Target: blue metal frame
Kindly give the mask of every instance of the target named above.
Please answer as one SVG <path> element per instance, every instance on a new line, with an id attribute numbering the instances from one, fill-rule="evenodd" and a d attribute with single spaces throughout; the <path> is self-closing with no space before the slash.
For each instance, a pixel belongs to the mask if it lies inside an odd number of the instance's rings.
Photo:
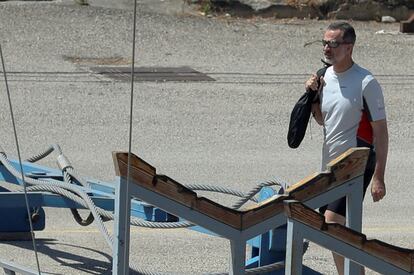
<path id="1" fill-rule="evenodd" d="M 0 217 L 2 217 L 2 223 L 0 223 L 0 239 L 4 238 L 9 239 L 24 240 L 27 239 L 20 234 L 23 232 L 30 232 L 26 207 L 25 196 L 22 192 L 11 192 L 8 190 L 0 187 Z M 82 209 L 84 207 L 64 197 L 46 192 L 31 192 L 27 194 L 33 227 L 35 231 L 45 230 L 46 216 L 43 207 L 66 208 L 73 208 Z M 114 211 L 114 202 L 115 184 L 92 180 L 86 181 L 91 188 L 83 188 L 85 192 L 89 194 L 95 205 L 108 211 Z M 176 220 L 176 218 L 161 210 L 145 203 L 135 200 L 131 201 L 131 215 L 145 220 L 162 222 Z M 23 162 L 22 165 L 25 176 L 45 180 L 53 179 L 63 182 L 63 175 L 61 171 L 47 167 L 28 162 Z M 22 181 L 11 174 L 4 166 L 0 164 L 0 180 L 17 185 L 22 185 Z M 20 166 L 18 160 L 10 160 L 11 165 L 20 172 Z"/>
<path id="2" fill-rule="evenodd" d="M 96 205 L 101 208 L 110 211 L 114 211 L 114 202 L 115 184 L 90 179 L 86 181 L 90 188 L 83 188 L 85 192 L 89 194 Z M 37 207 L 74 208 L 82 209 L 84 207 L 66 198 L 56 195 L 44 192 L 33 192 L 28 193 L 29 207 Z M 145 203 L 133 199 L 131 207 L 131 215 L 135 217 L 142 218 L 149 221 L 154 221 L 163 222 L 177 219 L 176 218 L 161 210 Z M 6 211 L 11 214 L 10 208 L 14 208 L 17 211 L 14 217 L 20 217 L 21 207 L 25 211 L 25 205 L 24 194 L 21 192 L 12 192 L 0 187 L 0 215 L 3 209 L 9 208 Z M 51 179 L 63 181 L 63 176 L 60 170 L 38 165 L 33 163 L 23 162 L 22 165 L 25 176 L 45 180 Z M 13 176 L 4 166 L 0 164 L 0 181 L 4 181 L 13 184 L 22 185 L 21 180 Z M 15 229 L 16 232 L 26 231 L 26 223 L 23 224 L 17 223 Z M 9 160 L 15 169 L 20 170 L 19 164 L 17 160 Z M 35 231 L 45 229 L 42 227 L 35 227 Z M 0 232 L 4 231 L 0 225 Z"/>

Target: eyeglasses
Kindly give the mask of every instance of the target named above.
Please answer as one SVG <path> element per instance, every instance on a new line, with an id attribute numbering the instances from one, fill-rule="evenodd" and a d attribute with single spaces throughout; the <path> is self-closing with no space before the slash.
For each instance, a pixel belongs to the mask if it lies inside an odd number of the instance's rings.
<path id="1" fill-rule="evenodd" d="M 343 42 L 341 42 L 334 40 L 329 40 L 331 41 L 326 40 L 322 40 L 322 44 L 324 48 L 327 44 L 330 48 L 336 48 L 340 46 L 342 44 L 350 44 L 352 43 L 341 41 Z"/>

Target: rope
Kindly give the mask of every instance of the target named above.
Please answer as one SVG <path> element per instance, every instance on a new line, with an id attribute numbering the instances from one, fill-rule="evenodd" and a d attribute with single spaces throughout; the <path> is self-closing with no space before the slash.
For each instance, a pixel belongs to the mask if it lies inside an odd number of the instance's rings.
<path id="1" fill-rule="evenodd" d="M 72 214 L 72 215 L 77 223 L 82 226 L 87 226 L 93 223 L 94 219 L 94 217 L 92 213 L 89 213 L 88 217 L 85 219 L 82 218 L 77 208 L 71 208 L 70 210 Z M 74 180 L 70 172 L 68 171 L 72 171 L 72 173 L 74 169 L 72 167 L 68 167 L 63 170 L 64 176 L 64 181 L 68 183 L 69 184 L 74 184 L 73 180 Z M 78 182 L 80 181 L 77 181 L 75 178 L 76 182 Z"/>
<path id="2" fill-rule="evenodd" d="M 25 161 L 33 163 L 38 161 L 44 158 L 54 151 L 54 150 L 53 146 L 51 146 L 43 152 L 39 153 L 39 154 L 29 158 L 25 160 Z"/>
<path id="3" fill-rule="evenodd" d="M 57 152 L 59 156 L 61 156 L 65 158 L 61 149 L 58 144 L 53 144 L 44 151 L 25 160 L 28 162 L 34 163 L 50 155 L 53 151 Z M 72 166 L 68 166 L 63 169 L 62 168 L 64 182 L 66 182 L 69 184 L 74 184 L 78 183 L 82 185 L 82 186 L 86 186 L 86 184 L 79 180 L 74 176 L 75 172 Z M 93 223 L 94 219 L 93 215 L 91 212 L 86 219 L 82 218 L 77 208 L 71 208 L 70 210 L 74 219 L 79 225 L 83 226 L 87 226 Z"/>
<path id="4" fill-rule="evenodd" d="M 29 204 L 26 187 L 26 183 L 24 175 L 21 157 L 20 150 L 15 122 L 12 105 L 10 93 L 8 84 L 6 71 L 4 59 L 1 46 L 0 44 L 0 54 L 2 63 L 2 67 L 5 83 L 10 112 L 15 141 L 18 156 L 21 175 L 22 180 L 23 184 L 25 201 L 28 218 L 30 228 L 32 243 L 35 255 L 36 262 L 38 274 L 40 275 L 41 271 L 39 261 L 37 250 L 36 242 L 34 234 L 33 225 L 31 218 L 31 213 L 29 208 Z"/>
<path id="5" fill-rule="evenodd" d="M 231 206 L 234 209 L 238 209 L 243 206 L 243 205 L 254 197 L 263 187 L 274 186 L 278 186 L 283 187 L 284 183 L 278 179 L 274 181 L 270 181 L 258 184 L 257 186 L 250 191 L 247 195 Z"/>
<path id="6" fill-rule="evenodd" d="M 239 197 L 244 198 L 248 195 L 240 191 L 224 187 L 200 184 L 183 184 L 185 187 L 194 191 L 206 191 L 227 194 Z M 249 199 L 257 203 L 259 201 L 255 198 L 253 197 Z"/>

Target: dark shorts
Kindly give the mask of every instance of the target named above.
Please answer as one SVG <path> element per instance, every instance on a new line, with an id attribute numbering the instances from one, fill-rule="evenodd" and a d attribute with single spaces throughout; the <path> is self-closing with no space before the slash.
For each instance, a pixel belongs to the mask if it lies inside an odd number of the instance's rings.
<path id="1" fill-rule="evenodd" d="M 369 147 L 370 149 L 369 157 L 367 163 L 366 170 L 365 168 L 364 178 L 363 195 L 365 198 L 365 194 L 374 173 L 376 161 L 376 155 L 372 145 L 370 145 L 362 141 L 358 140 L 358 147 Z M 337 200 L 331 203 L 320 208 L 319 211 L 320 213 L 324 214 L 327 209 L 333 212 L 345 217 L 346 215 L 346 197 Z"/>

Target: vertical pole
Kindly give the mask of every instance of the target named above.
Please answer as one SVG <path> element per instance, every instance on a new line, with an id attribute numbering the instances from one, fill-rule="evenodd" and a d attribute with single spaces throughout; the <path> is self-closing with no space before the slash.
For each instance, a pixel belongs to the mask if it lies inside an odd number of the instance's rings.
<path id="1" fill-rule="evenodd" d="M 356 179 L 355 178 L 356 183 L 354 183 L 352 190 L 347 196 L 346 222 L 346 226 L 356 231 L 361 232 L 362 226 L 362 216 L 363 194 L 363 180 L 364 176 L 362 175 Z M 344 267 L 344 274 L 347 275 L 362 274 L 362 269 L 363 267 L 354 262 L 351 261 L 347 258 L 345 258 Z"/>
<path id="2" fill-rule="evenodd" d="M 236 239 L 230 239 L 231 253 L 231 259 L 230 270 L 229 274 L 232 275 L 241 275 L 245 274 L 245 269 L 246 247 L 246 243 L 244 240 Z"/>
<path id="3" fill-rule="evenodd" d="M 300 228 L 300 224 L 288 218 L 287 225 L 287 243 L 286 250 L 285 271 L 285 275 L 301 275 L 303 271 L 302 261 L 303 255 L 303 237 L 302 228 Z"/>
<path id="4" fill-rule="evenodd" d="M 114 235 L 113 260 L 113 275 L 124 275 L 129 274 L 129 254 L 130 232 L 130 218 L 131 198 L 128 192 L 127 183 L 126 179 L 121 177 L 116 180 L 115 194 L 114 217 Z"/>

